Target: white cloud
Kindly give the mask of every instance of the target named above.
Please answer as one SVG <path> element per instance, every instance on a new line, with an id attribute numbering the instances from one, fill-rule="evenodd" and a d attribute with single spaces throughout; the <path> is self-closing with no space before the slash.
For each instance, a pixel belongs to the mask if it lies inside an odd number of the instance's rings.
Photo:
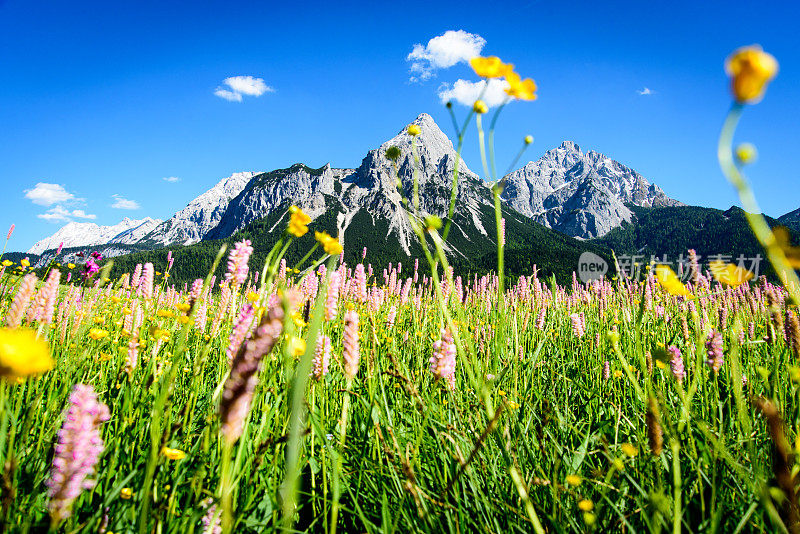
<path id="1" fill-rule="evenodd" d="M 259 97 L 265 93 L 274 92 L 275 89 L 267 85 L 262 78 L 256 78 L 252 76 L 236 76 L 223 79 L 223 84 L 228 86 L 228 89 L 221 86 L 215 89 L 214 94 L 219 97 L 234 102 L 242 102 L 242 95 Z"/>
<path id="2" fill-rule="evenodd" d="M 25 197 L 29 199 L 35 204 L 45 206 L 49 206 L 54 204 L 71 200 L 76 200 L 75 196 L 59 184 L 55 184 L 39 182 L 34 188 L 25 190 Z"/>
<path id="3" fill-rule="evenodd" d="M 444 83 L 440 86 L 437 92 L 442 103 L 453 101 L 466 106 L 472 106 L 479 97 L 485 102 L 488 107 L 495 107 L 501 104 L 507 100 L 508 96 L 504 90 L 510 86 L 505 80 L 494 78 L 488 81 L 488 87 L 484 86 L 487 82 L 483 80 L 475 82 L 459 79 L 452 85 Z"/>
<path id="4" fill-rule="evenodd" d="M 450 30 L 443 34 L 433 38 L 424 46 L 420 43 L 415 44 L 406 59 L 411 65 L 410 69 L 412 82 L 427 80 L 434 76 L 436 70 L 451 67 L 461 62 L 466 62 L 471 58 L 479 55 L 487 42 L 480 35 L 468 33 L 463 30 L 454 31 Z"/>
<path id="5" fill-rule="evenodd" d="M 175 176 L 171 176 L 167 177 L 164 177 L 163 180 L 167 182 L 174 183 L 180 181 L 180 178 Z"/>
<path id="6" fill-rule="evenodd" d="M 74 219 L 96 219 L 96 215 L 92 214 L 88 214 L 82 209 L 69 210 L 60 205 L 56 205 L 44 213 L 36 215 L 39 218 L 53 222 L 70 221 Z"/>
<path id="7" fill-rule="evenodd" d="M 251 76 L 237 76 L 224 79 L 224 83 L 230 87 L 233 91 L 238 93 L 253 96 L 260 96 L 266 92 L 275 92 L 274 88 L 267 86 L 262 78 L 255 78 Z"/>
<path id="8" fill-rule="evenodd" d="M 116 200 L 110 207 L 117 209 L 132 210 L 136 210 L 141 208 L 137 201 L 133 200 L 127 199 L 117 194 L 113 194 L 112 197 Z"/>
<path id="9" fill-rule="evenodd" d="M 652 95 L 656 92 L 647 87 L 645 87 L 641 90 L 637 90 L 637 93 L 644 96 L 648 95 Z"/>
<path id="10" fill-rule="evenodd" d="M 221 88 L 217 88 L 214 92 L 215 95 L 226 100 L 234 102 L 241 102 L 242 98 L 241 94 L 237 93 Z"/>

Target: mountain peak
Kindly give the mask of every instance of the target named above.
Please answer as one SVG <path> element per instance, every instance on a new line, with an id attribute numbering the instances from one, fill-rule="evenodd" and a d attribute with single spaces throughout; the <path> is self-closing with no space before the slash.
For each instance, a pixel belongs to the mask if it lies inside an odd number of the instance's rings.
<path id="1" fill-rule="evenodd" d="M 630 221 L 633 215 L 627 204 L 647 207 L 681 205 L 665 195 L 663 191 L 632 169 L 600 153 L 590 150 L 584 153 L 574 141 L 566 140 L 558 148 L 547 151 L 539 160 L 531 162 L 505 177 L 506 185 L 502 197 L 513 207 L 522 213 L 545 225 L 574 237 L 587 238 L 599 237 L 626 221 Z"/>
<path id="2" fill-rule="evenodd" d="M 140 220 L 133 220 L 127 217 L 114 225 L 102 226 L 89 222 L 69 222 L 52 235 L 34 244 L 27 252 L 39 255 L 48 250 L 55 249 L 62 244 L 66 248 L 84 246 L 93 246 L 111 243 L 134 243 L 161 222 L 148 217 Z"/>
<path id="3" fill-rule="evenodd" d="M 575 143 L 574 141 L 570 140 L 564 140 L 560 146 L 559 148 L 571 151 L 580 152 L 581 152 L 581 150 L 580 146 Z"/>

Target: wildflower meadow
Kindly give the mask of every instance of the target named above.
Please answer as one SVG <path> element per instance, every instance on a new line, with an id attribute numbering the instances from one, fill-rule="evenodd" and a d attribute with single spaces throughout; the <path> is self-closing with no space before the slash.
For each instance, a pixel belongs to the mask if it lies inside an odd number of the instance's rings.
<path id="1" fill-rule="evenodd" d="M 178 285 L 149 263 L 111 278 L 112 261 L 88 251 L 83 265 L 52 264 L 40 269 L 4 260 L 0 275 L 0 521 L 5 531 L 134 533 L 325 532 L 800 532 L 799 465 L 800 437 L 800 291 L 798 250 L 765 223 L 743 174 L 751 148 L 731 146 L 740 114 L 760 99 L 777 71 L 777 61 L 756 46 L 736 50 L 727 61 L 733 104 L 720 136 L 719 159 L 724 174 L 739 194 L 751 226 L 776 274 L 768 279 L 724 263 L 702 265 L 694 255 L 685 274 L 653 263 L 636 279 L 617 274 L 564 284 L 535 270 L 514 280 L 504 275 L 504 229 L 492 140 L 502 105 L 491 117 L 480 97 L 461 122 L 453 115 L 460 152 L 469 124 L 476 124 L 486 180 L 492 185 L 496 210 L 497 269 L 487 274 L 454 272 L 444 251 L 457 201 L 455 171 L 447 218 L 420 212 L 416 186 L 403 201 L 424 256 L 388 265 L 346 264 L 340 239 L 316 230 L 310 216 L 294 206 L 263 266 L 250 261 L 254 249 L 247 240 L 219 250 L 206 278 Z M 506 79 L 508 100 L 535 100 L 537 86 L 498 58 L 477 57 L 471 63 L 477 77 Z M 286 254 L 309 231 L 316 243 L 295 266 L 286 262 Z M 213 276 L 218 264 L 228 264 L 224 278 Z M 393 162 L 401 155 L 395 146 L 385 156 Z M 523 138 L 520 155 L 533 139 Z"/>

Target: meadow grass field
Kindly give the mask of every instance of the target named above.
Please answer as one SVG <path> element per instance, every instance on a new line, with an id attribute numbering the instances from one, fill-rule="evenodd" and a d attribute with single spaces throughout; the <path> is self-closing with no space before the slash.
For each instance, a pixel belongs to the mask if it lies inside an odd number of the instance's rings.
<path id="1" fill-rule="evenodd" d="M 112 281 L 107 278 L 109 262 L 93 257 L 78 267 L 54 264 L 34 274 L 25 264 L 5 263 L 0 274 L 0 520 L 6 531 L 123 533 L 308 531 L 319 532 L 566 532 L 577 531 L 796 532 L 800 527 L 797 454 L 800 449 L 800 327 L 792 250 L 751 214 L 751 222 L 778 274 L 778 279 L 757 278 L 734 265 L 706 265 L 694 258 L 677 274 L 666 265 L 646 265 L 641 277 L 616 276 L 563 286 L 534 272 L 513 281 L 503 277 L 503 222 L 497 218 L 498 271 L 483 275 L 454 275 L 442 250 L 450 226 L 434 217 L 419 215 L 412 195 L 408 216 L 427 256 L 409 263 L 383 266 L 342 264 L 338 239 L 317 232 L 317 244 L 297 266 L 287 265 L 282 255 L 314 223 L 298 208 L 292 209 L 281 238 L 263 265 L 248 266 L 252 249 L 246 240 L 218 253 L 215 263 L 227 259 L 227 276 L 177 285 L 148 263 Z M 747 154 L 733 151 L 728 138 L 755 82 L 733 72 L 734 105 L 722 137 L 719 160 L 748 209 L 747 185 L 739 172 Z M 512 77 L 523 100 L 536 89 L 494 61 L 473 64 L 478 75 Z M 486 109 L 475 103 L 478 126 Z"/>

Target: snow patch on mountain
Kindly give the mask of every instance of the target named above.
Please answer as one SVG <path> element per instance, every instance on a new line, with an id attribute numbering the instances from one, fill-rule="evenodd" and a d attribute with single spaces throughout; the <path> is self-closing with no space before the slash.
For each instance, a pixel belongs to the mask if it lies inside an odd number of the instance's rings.
<path id="1" fill-rule="evenodd" d="M 42 255 L 45 251 L 58 249 L 62 242 L 64 248 L 96 246 L 113 242 L 125 244 L 135 243 L 163 221 L 148 217 L 136 220 L 126 217 L 116 225 L 102 226 L 92 223 L 69 222 L 52 235 L 37 242 L 29 249 L 27 253 Z"/>

